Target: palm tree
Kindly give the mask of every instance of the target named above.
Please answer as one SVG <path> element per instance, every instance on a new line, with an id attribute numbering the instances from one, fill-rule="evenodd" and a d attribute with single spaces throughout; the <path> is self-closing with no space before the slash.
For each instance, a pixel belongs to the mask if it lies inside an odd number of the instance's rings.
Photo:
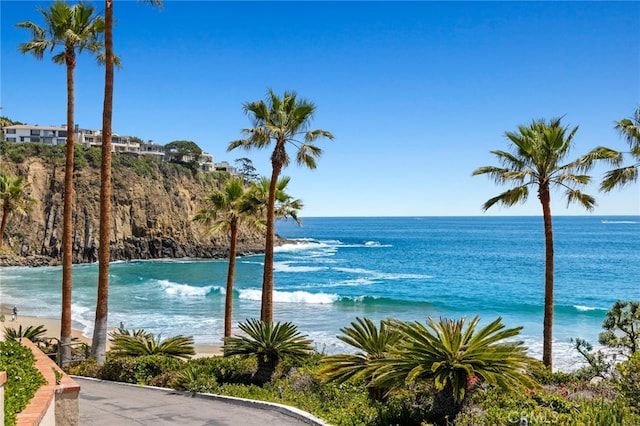
<path id="1" fill-rule="evenodd" d="M 426 325 L 416 321 L 407 323 L 396 321 L 394 326 L 400 334 L 397 343 L 389 356 L 372 361 L 372 365 L 376 368 L 372 385 L 384 387 L 398 387 L 422 381 L 433 381 L 437 390 L 430 420 L 439 423 L 445 419 L 453 419 L 462 406 L 468 384 L 474 379 L 509 390 L 522 387 L 534 388 L 536 384 L 527 373 L 527 369 L 534 368 L 536 361 L 526 355 L 526 349 L 521 341 L 504 341 L 518 335 L 523 327 L 505 329 L 501 317 L 476 332 L 479 319 L 476 315 L 465 327 L 465 317 L 457 321 L 442 318 L 437 322 L 431 318 L 427 319 Z"/>
<path id="2" fill-rule="evenodd" d="M 105 48 L 104 56 L 105 70 L 105 80 L 102 125 L 100 207 L 99 251 L 98 255 L 99 265 L 98 284 L 95 320 L 91 351 L 91 357 L 95 358 L 98 365 L 102 365 L 106 358 L 107 325 L 108 319 L 108 295 L 111 227 L 111 176 L 112 124 L 114 73 L 114 67 L 118 62 L 113 50 L 113 0 L 105 0 L 105 18 L 104 22 Z M 153 4 L 162 5 L 162 0 L 147 0 Z"/>
<path id="3" fill-rule="evenodd" d="M 190 336 L 185 336 L 179 335 L 162 339 L 161 335 L 156 336 L 142 329 L 130 331 L 122 329 L 116 329 L 110 335 L 112 343 L 111 352 L 117 356 L 131 356 L 162 355 L 167 357 L 179 359 L 188 358 L 195 354 L 193 338 Z"/>
<path id="4" fill-rule="evenodd" d="M 262 385 L 269 381 L 279 362 L 286 357 L 295 361 L 301 361 L 312 353 L 311 341 L 301 335 L 296 326 L 289 322 L 283 323 L 264 322 L 249 318 L 246 322 L 238 324 L 240 328 L 247 336 L 236 336 L 225 339 L 224 352 L 226 356 L 240 355 L 245 356 L 255 356 L 257 360 L 257 370 L 254 376 L 254 380 L 257 384 Z"/>
<path id="5" fill-rule="evenodd" d="M 630 147 L 630 154 L 635 161 L 635 164 L 614 169 L 606 173 L 604 179 L 601 184 L 601 190 L 608 192 L 617 187 L 622 187 L 629 183 L 637 181 L 638 175 L 638 169 L 640 166 L 640 107 L 638 107 L 632 117 L 616 122 L 615 128 L 626 140 Z"/>
<path id="6" fill-rule="evenodd" d="M 269 88 L 266 101 L 257 101 L 246 103 L 243 108 L 246 113 L 252 115 L 254 127 L 249 129 L 243 129 L 242 133 L 247 134 L 247 138 L 234 141 L 229 144 L 228 151 L 241 147 L 247 149 L 255 148 L 259 149 L 266 148 L 273 141 L 275 145 L 271 156 L 272 172 L 270 182 L 267 213 L 267 232 L 265 246 L 265 257 L 262 292 L 261 321 L 269 322 L 273 321 L 273 270 L 275 227 L 275 210 L 277 183 L 282 169 L 289 164 L 289 156 L 286 151 L 287 143 L 297 148 L 296 159 L 297 163 L 312 169 L 316 168 L 316 158 L 320 156 L 323 151 L 312 143 L 322 137 L 333 139 L 333 135 L 329 132 L 324 130 L 307 130 L 316 106 L 304 99 L 298 99 L 295 92 L 285 92 L 281 99 Z"/>
<path id="7" fill-rule="evenodd" d="M 100 16 L 94 15 L 94 7 L 81 3 L 69 6 L 63 1 L 55 1 L 48 10 L 38 7 L 44 17 L 46 27 L 42 28 L 29 20 L 16 25 L 30 30 L 33 37 L 31 41 L 19 45 L 19 50 L 23 53 L 31 53 L 39 59 L 43 58 L 45 51 L 52 51 L 60 45 L 64 50 L 53 56 L 53 61 L 58 64 L 66 64 L 67 73 L 67 131 L 63 218 L 63 266 L 62 279 L 61 362 L 64 366 L 70 361 L 71 351 L 71 305 L 72 283 L 72 258 L 73 254 L 72 239 L 74 143 L 74 72 L 77 54 L 86 49 L 99 55 L 102 48 L 102 43 L 99 37 L 104 30 L 104 21 Z"/>
<path id="8" fill-rule="evenodd" d="M 31 205 L 37 201 L 28 196 L 27 191 L 31 184 L 24 182 L 24 177 L 11 177 L 6 174 L 0 174 L 0 204 L 2 211 L 2 219 L 0 225 L 0 247 L 2 247 L 4 233 L 10 214 L 17 212 L 23 212 L 28 211 Z"/>
<path id="9" fill-rule="evenodd" d="M 298 212 L 303 209 L 304 205 L 303 201 L 295 198 L 286 192 L 286 190 L 291 178 L 287 176 L 282 176 L 278 181 L 276 185 L 276 189 L 274 215 L 276 219 L 291 219 L 299 225 L 301 224 L 301 220 L 298 215 Z M 269 179 L 265 177 L 261 177 L 254 185 L 249 196 L 249 202 L 255 205 L 256 209 L 260 210 L 266 218 L 268 210 L 268 200 L 271 184 Z"/>
<path id="10" fill-rule="evenodd" d="M 386 358 L 394 345 L 398 342 L 400 335 L 395 329 L 390 326 L 388 321 L 380 321 L 379 329 L 370 318 L 356 318 L 356 322 L 351 322 L 351 326 L 340 329 L 342 334 L 339 339 L 358 350 L 355 354 L 339 354 L 326 357 L 320 361 L 326 366 L 319 372 L 328 378 L 328 381 L 334 381 L 338 383 L 343 383 L 349 380 L 355 380 L 362 379 L 366 380 L 370 396 L 379 401 L 383 399 L 385 389 L 380 387 L 372 387 L 368 385 L 375 377 L 375 371 L 372 367 L 372 361 Z"/>
<path id="11" fill-rule="evenodd" d="M 233 299 L 233 288 L 234 280 L 239 226 L 243 222 L 251 226 L 260 227 L 265 225 L 258 219 L 256 206 L 248 201 L 250 191 L 246 189 L 242 178 L 232 177 L 225 184 L 221 190 L 214 189 L 205 201 L 207 206 L 197 212 L 194 220 L 208 225 L 210 234 L 228 230 L 230 243 L 228 272 L 227 277 L 225 303 L 224 337 L 231 337 Z"/>
<path id="12" fill-rule="evenodd" d="M 491 151 L 502 164 L 502 167 L 489 166 L 481 167 L 474 171 L 473 175 L 487 174 L 499 184 L 507 184 L 513 182 L 514 187 L 488 200 L 482 207 L 485 211 L 496 204 L 501 204 L 509 207 L 517 203 L 527 201 L 530 186 L 537 189 L 537 196 L 542 206 L 545 238 L 545 284 L 543 350 L 543 364 L 552 369 L 552 342 L 554 271 L 554 255 L 551 208 L 551 188 L 555 186 L 564 189 L 568 205 L 574 201 L 589 210 L 593 209 L 596 203 L 593 197 L 576 189 L 590 182 L 591 176 L 576 173 L 589 171 L 597 159 L 612 159 L 612 151 L 605 148 L 599 148 L 570 163 L 560 164 L 568 155 L 573 144 L 573 138 L 578 130 L 577 126 L 571 130 L 561 125 L 559 118 L 547 122 L 543 119 L 532 122 L 529 126 L 520 125 L 517 132 L 506 132 L 505 135 L 512 144 L 512 152 L 500 151 Z"/>

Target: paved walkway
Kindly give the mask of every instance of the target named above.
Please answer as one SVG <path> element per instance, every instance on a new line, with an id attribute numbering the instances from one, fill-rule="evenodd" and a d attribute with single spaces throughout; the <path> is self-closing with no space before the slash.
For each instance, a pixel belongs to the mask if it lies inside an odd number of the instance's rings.
<path id="1" fill-rule="evenodd" d="M 274 409 L 261 409 L 258 404 L 244 404 L 234 403 L 202 397 L 192 397 L 187 394 L 166 389 L 153 389 L 117 383 L 74 377 L 81 387 L 79 402 L 80 419 L 79 424 L 85 426 L 167 425 L 194 426 L 263 426 L 267 425 L 278 426 L 298 426 L 316 423 L 282 413 Z"/>

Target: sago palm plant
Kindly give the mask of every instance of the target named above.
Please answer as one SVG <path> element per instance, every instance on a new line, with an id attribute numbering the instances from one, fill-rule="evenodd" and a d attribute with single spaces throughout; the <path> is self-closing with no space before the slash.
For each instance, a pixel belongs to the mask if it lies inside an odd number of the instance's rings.
<path id="1" fill-rule="evenodd" d="M 156 336 L 142 329 L 130 331 L 122 329 L 117 329 L 110 333 L 111 343 L 111 352 L 118 356 L 131 356 L 135 357 L 140 356 L 157 354 L 179 359 L 187 358 L 195 354 L 194 347 L 194 342 L 192 336 L 177 336 L 169 337 L 163 340 L 160 335 Z"/>
<path id="2" fill-rule="evenodd" d="M 432 411 L 432 420 L 436 422 L 453 418 L 461 408 L 468 384 L 473 381 L 478 381 L 508 389 L 527 387 L 532 388 L 536 386 L 532 378 L 526 374 L 528 369 L 533 368 L 534 360 L 526 355 L 526 349 L 521 341 L 504 341 L 518 335 L 522 327 L 506 329 L 500 317 L 481 329 L 475 330 L 480 319 L 476 316 L 465 326 L 465 318 L 456 321 L 451 319 L 441 319 L 437 322 L 429 317 L 425 325 L 419 322 L 406 323 L 398 321 L 394 324 L 401 335 L 391 355 L 372 363 L 376 368 L 372 385 L 384 387 L 402 386 L 422 381 L 432 382 L 437 390 Z"/>
<path id="3" fill-rule="evenodd" d="M 255 356 L 257 360 L 257 371 L 252 378 L 256 383 L 262 385 L 269 381 L 280 361 L 286 357 L 294 361 L 301 361 L 312 353 L 311 341 L 301 334 L 295 325 L 289 322 L 283 323 L 264 322 L 256 319 L 251 319 L 239 324 L 239 327 L 247 336 L 235 336 L 225 339 L 224 351 L 225 356 L 239 355 L 244 356 Z"/>
<path id="4" fill-rule="evenodd" d="M 30 340 L 34 343 L 39 343 L 44 339 L 47 332 L 43 325 L 33 326 L 29 326 L 23 329 L 21 324 L 17 330 L 13 328 L 9 327 L 4 327 L 4 340 L 18 340 L 22 338 L 26 338 Z"/>
<path id="5" fill-rule="evenodd" d="M 351 323 L 351 327 L 345 327 L 340 330 L 342 334 L 338 338 L 359 351 L 353 354 L 339 354 L 325 357 L 321 362 L 325 367 L 319 372 L 329 380 L 341 383 L 351 380 L 366 380 L 370 397 L 379 400 L 383 399 L 385 390 L 384 388 L 369 385 L 375 377 L 375 369 L 371 366 L 372 361 L 383 359 L 387 357 L 390 350 L 400 337 L 398 331 L 389 326 L 389 321 L 380 321 L 379 329 L 370 318 L 356 318 L 356 321 Z"/>

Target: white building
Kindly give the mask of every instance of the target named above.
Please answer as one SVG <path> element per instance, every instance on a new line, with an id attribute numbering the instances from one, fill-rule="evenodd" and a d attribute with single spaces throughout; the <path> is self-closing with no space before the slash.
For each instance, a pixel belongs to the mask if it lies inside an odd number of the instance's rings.
<path id="1" fill-rule="evenodd" d="M 66 144 L 68 132 L 66 126 L 54 127 L 56 126 L 42 126 L 25 124 L 23 125 L 14 125 L 6 126 L 2 129 L 4 138 L 7 142 L 36 142 L 48 145 L 62 145 Z M 74 134 L 74 140 L 81 145 L 88 147 L 100 147 L 102 143 L 102 132 L 98 130 L 81 129 L 76 126 Z M 121 152 L 140 153 L 140 145 L 136 142 L 132 142 L 130 137 L 124 137 L 114 133 L 112 135 L 112 152 Z"/>
<path id="2" fill-rule="evenodd" d="M 67 133 L 66 127 L 42 126 L 20 125 L 10 125 L 2 128 L 4 139 L 9 142 L 37 142 L 49 145 L 63 145 L 66 143 Z"/>

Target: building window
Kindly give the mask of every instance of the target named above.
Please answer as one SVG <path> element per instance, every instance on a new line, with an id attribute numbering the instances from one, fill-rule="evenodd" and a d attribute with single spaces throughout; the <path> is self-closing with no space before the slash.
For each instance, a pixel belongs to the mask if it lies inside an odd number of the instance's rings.
<path id="1" fill-rule="evenodd" d="M 30 135 L 33 136 L 39 136 L 40 134 L 40 130 L 33 130 L 33 128 L 30 132 Z"/>
<path id="2" fill-rule="evenodd" d="M 44 143 L 50 145 L 53 143 L 53 138 L 49 137 L 44 137 L 46 138 L 42 138 L 42 143 Z"/>
<path id="3" fill-rule="evenodd" d="M 7 138 L 7 141 L 10 142 L 16 142 L 16 138 Z"/>
<path id="4" fill-rule="evenodd" d="M 40 142 L 40 138 L 38 137 L 31 137 L 31 140 L 29 141 L 34 142 Z"/>
<path id="5" fill-rule="evenodd" d="M 57 141 L 57 145 L 64 145 L 66 143 L 66 139 L 58 138 Z"/>
<path id="6" fill-rule="evenodd" d="M 66 130 L 62 130 L 58 132 L 58 136 L 62 137 L 66 137 L 67 136 L 67 132 Z"/>
<path id="7" fill-rule="evenodd" d="M 5 129 L 5 133 L 8 134 L 16 134 L 16 129 Z"/>

